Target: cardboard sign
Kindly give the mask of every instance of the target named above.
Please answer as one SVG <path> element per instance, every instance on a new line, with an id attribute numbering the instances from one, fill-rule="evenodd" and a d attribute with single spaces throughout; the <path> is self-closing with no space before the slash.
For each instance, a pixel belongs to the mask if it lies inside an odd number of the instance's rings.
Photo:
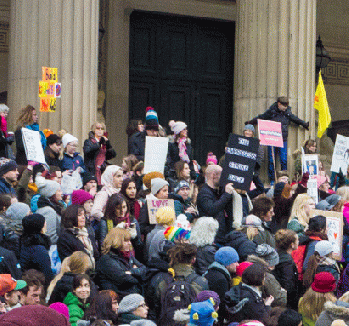
<path id="1" fill-rule="evenodd" d="M 339 134 L 337 134 L 336 141 L 333 153 L 332 160 L 331 171 L 334 172 L 339 173 L 340 169 L 341 169 L 344 175 L 346 174 L 348 168 L 349 160 L 349 137 L 345 137 Z"/>
<path id="2" fill-rule="evenodd" d="M 258 128 L 260 143 L 261 145 L 265 145 L 270 146 L 279 147 L 283 148 L 283 143 L 282 130 L 281 123 L 279 122 L 272 121 L 268 120 L 264 120 L 258 119 Z"/>
<path id="3" fill-rule="evenodd" d="M 258 138 L 240 136 L 232 133 L 229 138 L 225 156 L 225 163 L 220 180 L 220 185 L 224 186 L 228 183 L 233 183 L 234 188 L 249 191 L 258 154 L 259 142 Z"/>
<path id="4" fill-rule="evenodd" d="M 42 67 L 42 79 L 39 83 L 40 110 L 42 112 L 55 112 L 57 104 L 56 98 L 61 98 L 61 84 L 57 82 L 58 80 L 58 68 Z"/>
<path id="5" fill-rule="evenodd" d="M 39 132 L 40 131 L 36 131 L 30 130 L 26 128 L 22 128 L 22 137 L 27 159 L 29 161 L 40 162 L 38 163 L 46 164 L 45 159 L 45 157 L 41 142 L 41 136 Z"/>
<path id="6" fill-rule="evenodd" d="M 307 192 L 314 200 L 317 205 L 318 201 L 318 196 L 317 181 L 317 177 L 319 173 L 319 164 L 318 155 L 316 154 L 303 154 L 302 157 L 302 169 L 303 173 L 309 172 L 309 178 L 307 186 Z"/>
<path id="7" fill-rule="evenodd" d="M 326 233 L 328 237 L 328 240 L 332 243 L 333 247 L 333 253 L 336 260 L 342 260 L 343 238 L 343 213 L 341 212 L 328 211 L 318 210 L 314 210 L 311 212 L 311 216 L 321 215 L 326 217 Z"/>
<path id="8" fill-rule="evenodd" d="M 148 137 L 147 135 L 146 140 L 145 151 L 144 174 L 151 172 L 157 171 L 163 173 L 164 173 L 164 169 L 167 157 L 168 149 L 168 137 Z"/>
<path id="9" fill-rule="evenodd" d="M 173 199 L 159 200 L 147 199 L 147 203 L 149 219 L 150 224 L 157 224 L 156 217 L 156 212 L 157 212 L 159 208 L 163 207 L 168 206 L 172 207 L 174 210 L 174 201 Z"/>

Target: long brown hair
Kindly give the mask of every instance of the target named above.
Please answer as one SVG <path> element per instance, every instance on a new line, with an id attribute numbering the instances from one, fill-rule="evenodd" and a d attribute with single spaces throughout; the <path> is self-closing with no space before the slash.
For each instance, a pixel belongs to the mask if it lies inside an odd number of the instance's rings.
<path id="1" fill-rule="evenodd" d="M 33 111 L 37 110 L 33 107 L 34 106 L 28 105 L 26 107 L 22 109 L 19 116 L 17 120 L 17 128 L 20 128 L 25 126 L 26 125 L 30 125 L 34 122 L 33 119 Z"/>

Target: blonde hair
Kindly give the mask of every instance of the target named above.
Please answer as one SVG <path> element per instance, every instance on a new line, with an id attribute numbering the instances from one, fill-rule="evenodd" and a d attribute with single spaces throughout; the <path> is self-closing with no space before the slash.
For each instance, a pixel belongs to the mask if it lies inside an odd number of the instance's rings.
<path id="1" fill-rule="evenodd" d="M 313 320 L 318 320 L 319 316 L 324 309 L 324 304 L 328 301 L 334 302 L 337 300 L 332 292 L 322 293 L 314 291 L 311 287 L 305 292 L 303 297 L 299 302 L 298 309 L 299 313 L 300 313 L 304 316 Z"/>
<path id="2" fill-rule="evenodd" d="M 101 122 L 95 122 L 91 127 L 91 131 L 94 132 L 96 128 L 97 125 L 101 125 L 104 130 L 105 131 L 106 131 L 106 127 L 105 123 Z"/>
<path id="3" fill-rule="evenodd" d="M 36 110 L 33 106 L 29 105 L 28 105 L 20 111 L 20 114 L 17 120 L 17 128 L 20 128 L 25 126 L 26 125 L 31 125 L 33 122 L 33 111 L 37 111 Z"/>
<path id="4" fill-rule="evenodd" d="M 103 242 L 101 251 L 103 255 L 109 253 L 111 248 L 119 250 L 121 249 L 125 240 L 127 240 L 126 241 L 131 239 L 131 236 L 128 230 L 123 229 L 121 228 L 115 227 L 109 231 L 104 241 Z"/>
<path id="5" fill-rule="evenodd" d="M 338 188 L 336 192 L 336 194 L 340 195 L 343 200 L 347 202 L 348 200 L 349 202 L 349 187 L 347 186 L 343 186 L 339 188 Z"/>
<path id="6" fill-rule="evenodd" d="M 92 263 L 88 255 L 82 251 L 76 251 L 70 256 L 65 258 L 62 263 L 60 272 L 56 276 L 51 282 L 47 290 L 47 297 L 48 299 L 51 295 L 58 281 L 62 278 L 64 274 L 68 272 L 72 272 L 74 274 L 83 274 L 90 268 L 92 268 Z"/>
<path id="7" fill-rule="evenodd" d="M 298 218 L 299 223 L 305 227 L 307 227 L 309 222 L 310 216 L 307 216 L 307 215 L 304 209 L 305 205 L 309 204 L 310 201 L 313 202 L 313 199 L 307 194 L 299 194 L 294 201 L 292 208 L 291 214 L 289 218 L 289 222 L 296 217 Z"/>

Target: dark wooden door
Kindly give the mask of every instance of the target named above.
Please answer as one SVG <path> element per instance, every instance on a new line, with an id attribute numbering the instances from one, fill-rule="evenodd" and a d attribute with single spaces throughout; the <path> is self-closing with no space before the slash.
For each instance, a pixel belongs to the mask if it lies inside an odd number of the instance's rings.
<path id="1" fill-rule="evenodd" d="M 194 158 L 203 164 L 209 151 L 214 152 L 218 158 L 224 153 L 224 147 L 232 128 L 233 86 L 234 41 L 235 29 L 234 23 L 141 12 L 133 12 L 131 16 L 130 37 L 130 72 L 129 115 L 130 119 L 140 118 L 144 120 L 146 106 L 152 106 L 157 111 L 160 124 L 166 127 L 169 120 L 180 120 L 186 122 L 194 151 Z"/>

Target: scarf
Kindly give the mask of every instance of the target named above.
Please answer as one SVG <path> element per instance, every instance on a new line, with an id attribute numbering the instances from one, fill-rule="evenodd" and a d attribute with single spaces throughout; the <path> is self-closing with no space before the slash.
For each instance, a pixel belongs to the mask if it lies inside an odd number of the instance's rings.
<path id="1" fill-rule="evenodd" d="M 95 177 L 96 175 L 98 185 L 101 185 L 101 175 L 102 173 L 101 168 L 104 163 L 105 163 L 106 159 L 106 144 L 102 144 L 100 147 L 100 148 L 95 159 Z M 97 143 L 97 139 L 92 139 L 91 137 L 91 141 L 94 143 Z"/>
<path id="2" fill-rule="evenodd" d="M 89 256 L 93 266 L 93 268 L 95 267 L 95 263 L 94 254 L 92 243 L 89 236 L 87 229 L 84 227 L 80 229 L 75 227 L 69 230 L 71 230 L 71 231 L 76 237 L 84 246 L 86 252 Z"/>
<path id="3" fill-rule="evenodd" d="M 26 125 L 25 128 L 35 131 L 39 131 L 41 138 L 41 143 L 44 150 L 46 147 L 46 138 L 43 132 L 39 130 L 39 125 L 36 123 L 34 123 L 30 125 Z"/>
<path id="4" fill-rule="evenodd" d="M 120 222 L 125 222 L 129 227 L 130 223 L 129 213 L 128 213 L 123 217 L 117 217 L 115 220 L 117 224 L 122 223 Z M 114 221 L 111 219 L 107 219 L 107 226 L 108 232 L 112 229 L 114 228 Z"/>
<path id="5" fill-rule="evenodd" d="M 129 259 L 134 257 L 135 255 L 135 254 L 134 250 L 129 250 L 131 251 L 120 251 L 121 256 L 127 260 L 129 260 Z"/>
<path id="6" fill-rule="evenodd" d="M 186 152 L 186 139 L 187 138 L 183 137 L 179 139 L 178 140 L 179 156 L 181 160 L 186 162 L 189 163 L 190 163 L 190 161 L 189 157 Z"/>

